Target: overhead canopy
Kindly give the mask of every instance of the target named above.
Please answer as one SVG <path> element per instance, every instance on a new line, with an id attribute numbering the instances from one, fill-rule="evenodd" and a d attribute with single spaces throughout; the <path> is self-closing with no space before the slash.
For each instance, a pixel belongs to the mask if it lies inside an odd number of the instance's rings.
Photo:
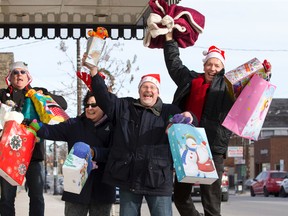
<path id="1" fill-rule="evenodd" d="M 115 39 L 121 38 L 128 39 L 134 38 L 143 39 L 146 22 L 150 9 L 148 4 L 149 0 L 0 0 L 0 38 L 8 37 L 12 39 L 19 37 L 27 39 L 32 37 L 38 39 L 45 37 L 51 39 L 58 37 L 63 39 L 71 37 L 75 38 L 87 37 L 87 31 L 100 26 L 104 27 L 108 30 L 110 38 Z M 181 0 L 166 0 L 171 4 L 176 4 Z"/>

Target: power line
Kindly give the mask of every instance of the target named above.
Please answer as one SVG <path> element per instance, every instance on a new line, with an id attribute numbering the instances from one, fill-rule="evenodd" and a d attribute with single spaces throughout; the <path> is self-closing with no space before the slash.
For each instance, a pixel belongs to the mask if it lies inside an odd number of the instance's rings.
<path id="1" fill-rule="evenodd" d="M 8 49 L 17 47 L 31 45 L 32 44 L 44 42 L 45 41 L 49 39 L 42 39 L 38 41 L 33 41 L 21 44 L 13 45 L 5 47 L 0 48 L 0 50 L 3 49 L 1 50 L 5 49 Z"/>
<path id="2" fill-rule="evenodd" d="M 221 49 L 233 51 L 253 52 L 288 52 L 288 49 L 253 49 L 235 48 L 228 48 L 222 47 Z M 31 45 L 32 44 L 39 43 L 49 40 L 47 39 L 42 39 L 39 41 L 34 41 L 21 44 L 14 45 L 0 48 L 0 50 L 13 48 L 23 46 Z M 194 46 L 194 48 L 207 49 L 208 49 L 208 47 L 198 46 Z"/>
<path id="3" fill-rule="evenodd" d="M 236 51 L 252 52 L 288 52 L 288 49 L 252 49 L 236 48 L 228 48 L 222 47 L 221 49 L 225 50 Z M 208 47 L 196 46 L 194 46 L 195 48 L 208 49 Z"/>

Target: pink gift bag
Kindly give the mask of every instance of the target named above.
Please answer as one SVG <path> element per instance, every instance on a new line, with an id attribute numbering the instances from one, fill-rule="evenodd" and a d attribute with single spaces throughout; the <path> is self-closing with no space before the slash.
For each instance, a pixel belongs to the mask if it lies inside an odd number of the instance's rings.
<path id="1" fill-rule="evenodd" d="M 276 89 L 276 86 L 268 82 L 262 78 L 255 74 L 248 83 L 238 97 L 235 102 L 225 119 L 222 125 L 234 133 L 241 137 L 253 140 L 257 140 L 264 122 L 266 116 L 272 100 L 273 95 Z"/>

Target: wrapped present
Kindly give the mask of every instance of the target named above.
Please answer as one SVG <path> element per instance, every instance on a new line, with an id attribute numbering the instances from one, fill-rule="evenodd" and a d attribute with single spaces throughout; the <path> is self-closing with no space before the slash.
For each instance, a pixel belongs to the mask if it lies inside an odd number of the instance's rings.
<path id="1" fill-rule="evenodd" d="M 0 175 L 7 181 L 12 185 L 17 186 L 22 185 L 30 162 L 35 144 L 36 138 L 33 133 L 28 130 L 25 125 L 19 124 L 15 121 L 11 120 L 5 121 L 5 123 L 0 142 Z"/>
<path id="2" fill-rule="evenodd" d="M 70 151 L 65 161 L 63 166 L 64 186 L 64 190 L 68 192 L 79 194 L 80 194 L 82 189 L 84 186 L 93 166 L 92 161 L 90 150 L 90 146 L 82 142 L 76 142 Z"/>
<path id="3" fill-rule="evenodd" d="M 193 46 L 198 39 L 199 34 L 203 33 L 205 24 L 205 16 L 196 10 L 191 8 L 179 6 L 180 5 L 174 4 L 168 5 L 167 0 L 150 0 L 149 4 L 151 11 L 150 15 L 147 19 L 147 26 L 143 42 L 144 46 L 151 48 L 163 48 L 166 40 L 165 35 L 173 30 L 173 38 L 177 43 L 179 47 L 184 48 L 191 46 Z"/>
<path id="4" fill-rule="evenodd" d="M 88 33 L 89 39 L 88 37 L 86 50 L 87 56 L 87 58 L 85 62 L 93 66 L 97 66 L 102 52 L 105 45 L 105 40 L 108 36 L 108 31 L 103 27 L 98 27 L 96 30 L 96 31 L 89 30 Z"/>
<path id="5" fill-rule="evenodd" d="M 191 125 L 185 124 L 173 124 L 168 130 L 168 136 L 176 173 L 177 178 L 179 182 L 192 183 L 207 184 L 211 184 L 218 179 L 218 175 L 214 163 L 209 145 L 204 128 L 197 128 Z"/>
<path id="6" fill-rule="evenodd" d="M 266 79 L 267 77 L 265 70 L 262 64 L 257 58 L 254 58 L 249 61 L 243 64 L 232 70 L 225 73 L 224 76 L 225 81 L 227 85 L 230 96 L 235 100 L 239 95 L 253 75 L 256 74 L 260 75 L 262 78 Z"/>
<path id="7" fill-rule="evenodd" d="M 36 111 L 33 103 L 31 99 L 32 98 L 25 98 L 24 104 L 22 110 L 22 114 L 24 115 L 24 119 L 32 120 L 35 119 L 40 120 L 39 117 L 39 116 Z"/>
<path id="8" fill-rule="evenodd" d="M 239 96 L 228 113 L 225 119 L 222 124 L 225 127 L 236 134 L 244 138 L 255 140 L 257 140 L 263 125 L 266 116 L 272 100 L 274 93 L 276 89 L 276 86 L 265 80 L 256 74 L 255 74 L 248 83 Z"/>
<path id="9" fill-rule="evenodd" d="M 55 102 L 51 96 L 42 94 L 43 93 L 37 92 L 33 89 L 31 89 L 26 93 L 26 97 L 32 98 L 31 99 L 34 105 L 36 111 L 39 117 L 41 122 L 49 124 L 57 124 L 64 121 L 68 119 L 69 117 L 63 109 Z"/>

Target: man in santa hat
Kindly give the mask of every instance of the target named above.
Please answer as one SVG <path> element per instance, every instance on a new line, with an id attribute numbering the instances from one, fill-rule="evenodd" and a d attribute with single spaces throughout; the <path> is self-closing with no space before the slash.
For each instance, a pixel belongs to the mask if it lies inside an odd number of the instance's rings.
<path id="1" fill-rule="evenodd" d="M 224 79 L 225 57 L 224 51 L 212 45 L 207 51 L 203 52 L 204 56 L 203 62 L 204 68 L 204 73 L 198 73 L 192 70 L 191 71 L 185 66 L 182 63 L 177 42 L 173 38 L 173 32 L 166 33 L 166 42 L 164 46 L 164 55 L 166 66 L 171 77 L 177 86 L 176 91 L 174 95 L 173 104 L 178 105 L 182 110 L 186 110 L 195 114 L 198 119 L 199 127 L 204 127 L 207 135 L 216 169 L 219 177 L 212 185 L 200 185 L 201 199 L 205 216 L 220 216 L 221 198 L 221 177 L 223 172 L 225 159 L 231 132 L 221 125 L 233 104 L 232 100 L 229 96 Z M 191 194 L 192 184 L 179 183 L 175 177 L 174 194 L 174 202 L 181 216 L 195 216 L 204 215 L 197 211 L 191 198 Z M 270 74 L 271 64 L 264 61 L 268 71 Z"/>
<path id="2" fill-rule="evenodd" d="M 44 187 L 43 174 L 44 147 L 43 140 L 41 140 L 40 144 L 36 143 L 30 163 L 28 169 L 26 173 L 26 184 L 28 188 L 28 195 L 30 199 L 29 210 L 29 216 L 44 216 L 44 211 L 45 207 L 44 204 L 43 189 Z M 33 87 L 29 86 L 32 81 L 32 77 L 28 69 L 27 64 L 21 61 L 13 62 L 10 68 L 9 73 L 6 78 L 6 83 L 8 87 L 0 90 L 0 98 L 1 102 L 10 106 L 14 108 L 11 108 L 16 111 L 21 112 L 24 104 L 26 92 Z M 13 186 L 8 183 L 4 178 L 0 177 L 1 192 L 0 207 L 0 216 L 15 216 L 15 201 L 17 186 Z M 65 100 L 62 96 L 55 95 L 50 93 L 44 88 L 33 88 L 37 91 L 41 91 L 45 95 L 50 95 L 63 109 L 67 109 L 67 104 Z M 25 121 L 29 121 L 29 119 L 25 119 Z"/>
<path id="3" fill-rule="evenodd" d="M 85 54 L 82 60 L 83 65 L 89 68 L 92 78 L 92 88 L 97 101 L 98 106 L 106 113 L 113 123 L 113 135 L 111 147 L 103 178 L 103 181 L 108 184 L 114 185 L 120 188 L 120 216 L 138 216 L 141 212 L 141 205 L 144 197 L 148 204 L 151 216 L 172 216 L 172 202 L 173 176 L 173 162 L 167 134 L 166 129 L 169 124 L 169 117 L 180 112 L 180 109 L 175 105 L 163 103 L 159 96 L 160 82 L 160 74 L 148 74 L 142 77 L 139 83 L 138 88 L 139 98 L 135 99 L 130 97 L 119 98 L 114 94 L 108 91 L 104 81 L 100 76 L 96 67 L 90 67 L 85 64 Z M 186 113 L 190 118 L 191 123 L 192 117 L 190 113 Z"/>

